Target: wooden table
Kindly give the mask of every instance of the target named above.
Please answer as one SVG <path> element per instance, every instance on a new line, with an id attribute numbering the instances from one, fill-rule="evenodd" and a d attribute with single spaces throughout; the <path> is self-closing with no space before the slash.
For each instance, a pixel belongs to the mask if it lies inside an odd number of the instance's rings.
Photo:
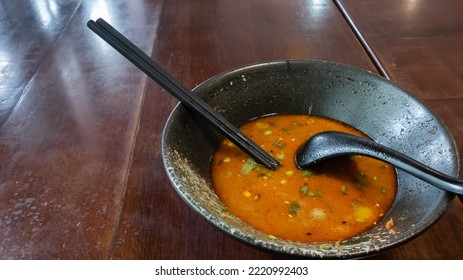
<path id="1" fill-rule="evenodd" d="M 160 146 L 163 125 L 177 101 L 86 28 L 87 20 L 102 17 L 118 29 L 190 88 L 216 74 L 246 64 L 279 59 L 312 59 L 336 61 L 384 74 L 422 100 L 446 123 L 455 138 L 459 151 L 463 152 L 463 130 L 458 122 L 463 106 L 463 20 L 460 15 L 463 5 L 459 0 L 431 1 L 388 1 L 268 0 L 240 1 L 212 0 L 184 1 L 176 0 L 52 1 L 12 1 L 0 4 L 0 205 L 0 259 L 279 259 L 291 257 L 259 250 L 241 243 L 219 231 L 185 205 L 170 185 L 162 164 Z M 457 199 L 441 218 L 429 231 L 408 244 L 375 257 L 386 259 L 463 259 L 463 207 Z"/>

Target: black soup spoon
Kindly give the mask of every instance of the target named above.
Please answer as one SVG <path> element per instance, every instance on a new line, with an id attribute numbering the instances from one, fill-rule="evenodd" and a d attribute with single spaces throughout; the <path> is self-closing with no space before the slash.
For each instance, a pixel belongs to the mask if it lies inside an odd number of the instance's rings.
<path id="1" fill-rule="evenodd" d="M 348 155 L 363 155 L 372 157 L 387 162 L 404 171 L 426 182 L 444 190 L 458 194 L 463 203 L 463 180 L 448 176 L 421 163 L 399 152 L 371 140 L 364 138 L 341 132 L 330 131 L 320 133 L 315 135 L 306 142 L 297 152 L 295 159 L 298 168 L 304 169 L 320 161 L 337 156 Z"/>

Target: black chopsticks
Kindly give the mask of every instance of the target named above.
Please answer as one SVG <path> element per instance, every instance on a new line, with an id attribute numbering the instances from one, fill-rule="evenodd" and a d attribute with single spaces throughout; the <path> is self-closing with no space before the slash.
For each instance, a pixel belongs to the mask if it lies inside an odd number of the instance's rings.
<path id="1" fill-rule="evenodd" d="M 159 84 L 191 110 L 195 111 L 207 121 L 227 138 L 251 157 L 258 163 L 268 168 L 273 169 L 279 166 L 279 162 L 272 157 L 254 142 L 246 136 L 223 117 L 214 111 L 209 105 L 183 85 L 167 72 L 136 46 L 103 19 L 99 18 L 96 22 L 92 20 L 88 21 L 87 26 L 116 50 L 151 78 Z"/>

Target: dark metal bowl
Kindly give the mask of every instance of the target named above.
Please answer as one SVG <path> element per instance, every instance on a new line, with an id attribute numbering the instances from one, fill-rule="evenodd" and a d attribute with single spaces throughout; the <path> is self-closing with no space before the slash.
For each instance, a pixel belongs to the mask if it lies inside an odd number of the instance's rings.
<path id="1" fill-rule="evenodd" d="M 215 76 L 193 89 L 218 112 L 238 126 L 256 117 L 277 113 L 308 114 L 318 115 L 342 121 L 362 131 L 377 141 L 412 157 L 448 175 L 458 176 L 459 160 L 454 140 L 442 122 L 419 101 L 399 87 L 384 79 L 367 71 L 336 63 L 317 61 L 277 61 L 248 66 Z M 233 216 L 224 218 L 222 214 L 223 208 L 211 185 L 210 174 L 210 163 L 211 157 L 221 137 L 197 117 L 179 104 L 173 111 L 166 124 L 163 135 L 162 150 L 165 167 L 173 186 L 188 205 L 220 229 L 249 244 L 278 252 L 313 258 L 356 258 L 378 253 L 407 242 L 427 229 L 442 215 L 454 196 L 398 170 L 398 192 L 396 200 L 388 214 L 372 229 L 360 235 L 341 242 L 341 246 L 300 243 L 283 240 L 271 240 L 266 233 L 260 232 Z M 384 224 L 391 218 L 395 221 L 395 235 L 389 233 Z"/>

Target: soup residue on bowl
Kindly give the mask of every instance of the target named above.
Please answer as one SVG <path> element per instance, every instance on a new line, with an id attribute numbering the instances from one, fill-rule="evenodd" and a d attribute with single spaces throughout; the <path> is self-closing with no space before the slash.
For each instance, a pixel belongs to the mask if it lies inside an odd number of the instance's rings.
<path id="1" fill-rule="evenodd" d="M 254 227 L 268 234 L 270 238 L 278 238 L 301 242 L 323 242 L 344 240 L 364 232 L 376 224 L 386 213 L 394 201 L 397 190 L 397 183 L 395 170 L 391 165 L 368 157 L 358 156 L 340 157 L 322 162 L 306 170 L 299 170 L 295 163 L 295 154 L 298 148 L 314 134 L 325 131 L 340 131 L 366 137 L 363 133 L 343 123 L 322 117 L 309 115 L 286 115 L 282 114 L 258 118 L 243 125 L 240 130 L 273 156 L 280 161 L 281 165 L 277 170 L 273 171 L 256 164 L 252 159 L 227 139 L 223 140 L 213 157 L 211 165 L 212 183 L 217 194 L 227 209 L 234 215 Z"/>

